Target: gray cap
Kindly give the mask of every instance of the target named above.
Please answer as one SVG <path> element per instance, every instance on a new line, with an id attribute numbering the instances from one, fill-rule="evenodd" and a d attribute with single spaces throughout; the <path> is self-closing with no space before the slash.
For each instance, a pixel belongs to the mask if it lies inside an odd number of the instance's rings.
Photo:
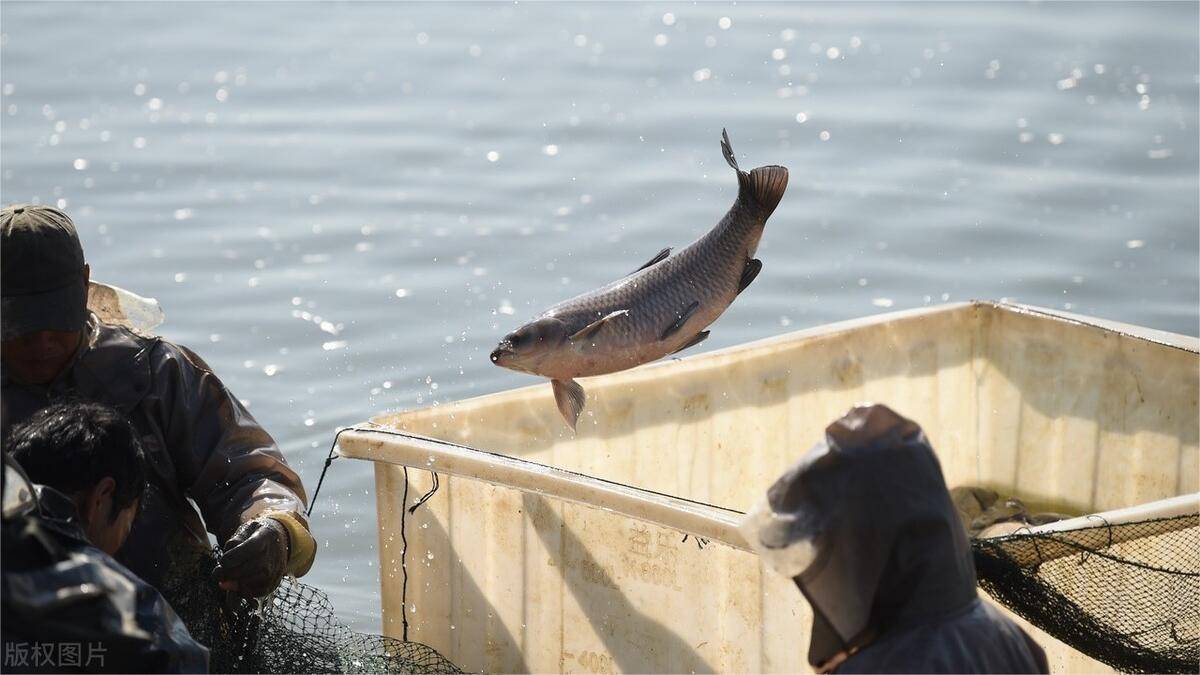
<path id="1" fill-rule="evenodd" d="M 70 331 L 81 329 L 87 316 L 87 291 L 83 279 L 85 263 L 82 249 L 74 224 L 66 214 L 56 208 L 40 205 L 18 204 L 3 208 L 0 212 L 0 333 L 5 340 L 44 330 Z"/>

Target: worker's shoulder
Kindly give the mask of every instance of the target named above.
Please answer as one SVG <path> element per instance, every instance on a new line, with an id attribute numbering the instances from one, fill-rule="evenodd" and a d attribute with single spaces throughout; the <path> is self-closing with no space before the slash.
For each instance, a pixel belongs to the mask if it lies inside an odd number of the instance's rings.
<path id="1" fill-rule="evenodd" d="M 91 351 L 109 358 L 103 360 L 120 361 L 122 356 L 130 360 L 146 360 L 152 372 L 158 372 L 164 368 L 172 368 L 184 370 L 196 370 L 211 374 L 211 369 L 201 357 L 189 348 L 160 336 L 144 334 L 122 325 L 104 323 L 98 321 Z"/>

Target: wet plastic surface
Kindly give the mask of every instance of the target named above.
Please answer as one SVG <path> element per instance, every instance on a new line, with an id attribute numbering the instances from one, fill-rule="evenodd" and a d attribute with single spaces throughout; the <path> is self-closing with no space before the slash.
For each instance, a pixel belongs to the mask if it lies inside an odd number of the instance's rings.
<path id="1" fill-rule="evenodd" d="M 156 299 L 142 297 L 124 289 L 100 282 L 91 281 L 88 290 L 88 309 L 97 315 L 105 323 L 124 326 L 140 333 L 151 334 L 166 318 Z"/>

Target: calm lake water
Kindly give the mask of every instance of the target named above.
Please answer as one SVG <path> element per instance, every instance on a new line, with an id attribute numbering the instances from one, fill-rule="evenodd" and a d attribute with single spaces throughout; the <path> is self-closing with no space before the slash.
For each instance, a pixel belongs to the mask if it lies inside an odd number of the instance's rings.
<path id="1" fill-rule="evenodd" d="M 763 236 L 763 274 L 718 322 L 700 352 L 842 319 L 949 301 L 1002 298 L 1196 335 L 1200 318 L 1198 143 L 1198 4 L 1194 3 L 938 4 L 420 4 L 4 3 L 0 8 L 2 200 L 56 202 L 75 217 L 95 277 L 160 300 L 169 316 L 161 332 L 198 350 L 279 441 L 312 490 L 335 429 L 387 410 L 412 408 L 534 383 L 535 379 L 495 368 L 487 357 L 497 338 L 549 304 L 625 274 L 665 246 L 683 246 L 717 222 L 737 192 L 718 149 L 721 128 L 728 129 L 743 166 L 780 163 L 791 168 L 790 189 Z M 340 614 L 360 630 L 379 630 L 373 470 L 346 459 L 334 464 L 312 521 L 322 551 L 307 581 L 328 590 Z"/>

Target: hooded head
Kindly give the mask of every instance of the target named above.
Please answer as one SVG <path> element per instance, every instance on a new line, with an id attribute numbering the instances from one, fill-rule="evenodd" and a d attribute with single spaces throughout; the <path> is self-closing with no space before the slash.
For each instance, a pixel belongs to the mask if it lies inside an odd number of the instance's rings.
<path id="1" fill-rule="evenodd" d="M 541 363 L 563 345 L 567 343 L 568 334 L 565 322 L 555 318 L 544 317 L 529 323 L 506 335 L 490 356 L 493 363 L 516 371 L 537 374 Z"/>
<path id="2" fill-rule="evenodd" d="M 882 405 L 858 406 L 826 428 L 826 436 L 770 487 L 764 501 L 742 523 L 743 535 L 769 566 L 793 579 L 812 607 L 814 618 L 808 660 L 818 668 L 840 653 L 850 653 L 897 626 L 929 620 L 958 611 L 976 598 L 975 577 L 969 545 L 950 500 L 938 462 L 919 426 Z"/>

